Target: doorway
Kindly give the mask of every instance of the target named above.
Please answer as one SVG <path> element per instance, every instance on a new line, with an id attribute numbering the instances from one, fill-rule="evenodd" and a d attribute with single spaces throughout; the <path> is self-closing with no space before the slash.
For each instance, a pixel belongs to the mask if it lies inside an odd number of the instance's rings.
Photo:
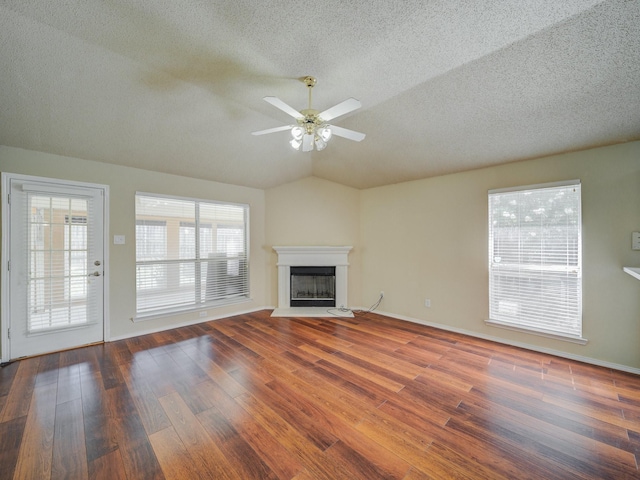
<path id="1" fill-rule="evenodd" d="M 8 261 L 3 262 L 2 359 L 15 359 L 72 348 L 103 341 L 105 337 L 105 259 L 106 210 L 108 203 L 108 186 L 3 173 L 3 258 Z"/>

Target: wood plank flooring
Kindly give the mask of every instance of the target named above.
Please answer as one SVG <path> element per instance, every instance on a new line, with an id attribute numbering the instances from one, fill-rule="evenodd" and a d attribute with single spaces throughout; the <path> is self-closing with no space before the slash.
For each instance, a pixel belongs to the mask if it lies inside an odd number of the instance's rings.
<path id="1" fill-rule="evenodd" d="M 640 426 L 640 377 L 493 343 L 372 314 L 350 318 L 270 318 L 268 310 L 121 341 L 26 359 L 0 369 L 0 479 L 297 479 L 506 479 L 639 478 Z"/>

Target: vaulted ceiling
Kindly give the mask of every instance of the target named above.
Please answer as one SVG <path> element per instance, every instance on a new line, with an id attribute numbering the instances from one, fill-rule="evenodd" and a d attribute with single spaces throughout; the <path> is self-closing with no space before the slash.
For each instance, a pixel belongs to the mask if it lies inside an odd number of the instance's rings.
<path id="1" fill-rule="evenodd" d="M 178 0 L 4 0 L 0 1 L 0 144 L 265 189 L 312 175 L 357 188 L 366 188 L 558 153 L 640 139 L 640 0 L 486 0 L 482 1 L 420 0 L 395 1 L 329 0 L 314 2 L 236 0 L 232 1 Z M 292 123 L 292 118 L 262 100 L 264 96 L 276 96 L 297 109 L 307 108 L 307 89 L 299 78 L 311 74 L 319 80 L 313 92 L 314 107 L 323 110 L 351 96 L 361 100 L 362 108 L 333 121 L 337 125 L 367 133 L 360 143 L 333 136 L 326 150 L 303 153 L 290 148 L 288 131 L 253 137 L 250 132 Z"/>

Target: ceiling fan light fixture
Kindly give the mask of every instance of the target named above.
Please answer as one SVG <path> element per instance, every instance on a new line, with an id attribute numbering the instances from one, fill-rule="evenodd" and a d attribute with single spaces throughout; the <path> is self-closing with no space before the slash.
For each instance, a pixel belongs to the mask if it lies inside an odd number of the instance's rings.
<path id="1" fill-rule="evenodd" d="M 304 129 L 302 127 L 298 126 L 294 126 L 291 130 L 291 132 L 293 139 L 297 140 L 301 140 L 304 133 Z"/>
<path id="2" fill-rule="evenodd" d="M 332 133 L 329 125 L 323 125 L 318 128 L 317 133 L 318 135 L 325 143 L 328 142 L 332 135 Z"/>
<path id="3" fill-rule="evenodd" d="M 299 150 L 302 143 L 300 139 L 293 138 L 289 143 L 294 149 Z"/>
<path id="4" fill-rule="evenodd" d="M 321 137 L 321 136 L 316 135 L 315 139 L 315 143 L 316 149 L 318 151 L 324 150 L 322 149 L 326 148 L 327 144 Z"/>
<path id="5" fill-rule="evenodd" d="M 313 150 L 314 142 L 314 135 L 312 134 L 306 134 L 303 136 L 302 143 L 302 151 L 304 152 L 308 152 Z"/>

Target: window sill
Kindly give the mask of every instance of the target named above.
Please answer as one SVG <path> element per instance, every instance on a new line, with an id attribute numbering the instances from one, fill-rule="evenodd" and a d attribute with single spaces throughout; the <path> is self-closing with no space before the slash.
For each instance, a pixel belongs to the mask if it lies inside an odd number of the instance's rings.
<path id="1" fill-rule="evenodd" d="M 581 337 L 561 334 L 544 330 L 531 329 L 510 324 L 494 320 L 485 320 L 485 324 L 489 326 L 535 335 L 558 340 L 574 343 L 581 345 L 586 345 L 589 341 L 586 339 Z"/>
<path id="2" fill-rule="evenodd" d="M 205 311 L 209 310 L 244 303 L 251 302 L 253 299 L 243 296 L 232 300 L 221 301 L 204 304 L 193 307 L 182 309 L 174 309 L 154 312 L 146 314 L 139 314 L 131 318 L 131 321 L 135 323 L 151 320 L 174 316 L 178 316 L 187 314 L 198 313 L 201 319 L 206 320 L 207 316 Z M 206 315 L 200 315 L 203 311 Z"/>
<path id="3" fill-rule="evenodd" d="M 624 267 L 623 268 L 624 272 L 628 273 L 628 274 L 637 279 L 640 280 L 640 268 Z"/>

